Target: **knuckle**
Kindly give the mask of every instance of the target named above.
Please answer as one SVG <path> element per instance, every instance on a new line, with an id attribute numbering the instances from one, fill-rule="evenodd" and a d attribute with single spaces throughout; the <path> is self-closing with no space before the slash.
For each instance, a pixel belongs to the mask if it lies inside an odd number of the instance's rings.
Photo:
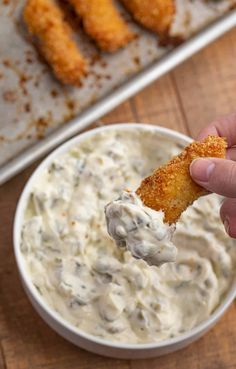
<path id="1" fill-rule="evenodd" d="M 236 198 L 236 163 L 224 160 L 217 165 L 210 178 L 209 184 L 210 190 L 224 196 L 231 198 Z"/>
<path id="2" fill-rule="evenodd" d="M 226 185 L 228 185 L 231 189 L 235 188 L 235 193 L 236 191 L 236 166 L 233 162 L 229 167 L 227 173 L 227 175 L 225 177 Z"/>

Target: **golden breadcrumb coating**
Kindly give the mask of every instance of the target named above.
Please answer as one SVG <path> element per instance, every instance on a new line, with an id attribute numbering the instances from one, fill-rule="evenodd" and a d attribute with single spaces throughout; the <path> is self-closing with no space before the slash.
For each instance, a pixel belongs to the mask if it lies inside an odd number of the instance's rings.
<path id="1" fill-rule="evenodd" d="M 155 32 L 162 36 L 167 35 L 171 24 L 174 18 L 175 12 L 175 0 L 121 0 L 121 1 L 128 11 L 132 14 L 133 18 L 143 26 L 150 30 Z"/>
<path id="2" fill-rule="evenodd" d="M 36 37 L 41 52 L 54 71 L 56 77 L 63 83 L 78 86 L 81 84 L 81 77 L 86 73 L 86 64 L 85 60 L 81 54 L 72 38 L 72 31 L 69 25 L 64 20 L 62 11 L 53 0 L 28 0 L 24 9 L 24 20 L 31 34 Z"/>
<path id="3" fill-rule="evenodd" d="M 208 157 L 225 158 L 227 145 L 225 138 L 213 136 L 209 136 L 201 142 L 193 142 L 188 146 L 177 156 L 173 158 L 166 164 L 155 170 L 152 175 L 144 179 L 136 192 L 140 197 L 145 205 L 155 210 L 163 210 L 165 216 L 164 221 L 170 223 L 175 223 L 186 209 L 190 205 L 201 196 L 208 193 L 206 190 L 194 182 L 191 177 L 189 171 L 189 166 L 194 159 L 201 157 Z"/>
<path id="4" fill-rule="evenodd" d="M 113 3 L 113 0 L 67 0 L 72 6 L 77 14 L 81 17 L 85 31 L 97 44 L 102 50 L 109 52 L 113 52 L 120 48 L 124 46 L 136 36 L 129 28 L 127 23 L 123 19 Z"/>

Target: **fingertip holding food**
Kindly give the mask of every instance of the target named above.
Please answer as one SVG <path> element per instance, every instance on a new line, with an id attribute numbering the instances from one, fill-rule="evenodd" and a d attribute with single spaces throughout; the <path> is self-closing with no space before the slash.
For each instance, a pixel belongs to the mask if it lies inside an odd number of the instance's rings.
<path id="1" fill-rule="evenodd" d="M 122 17 L 112 0 L 89 0 L 91 1 L 83 0 L 80 1 L 76 0 L 67 0 L 72 6 L 81 19 L 86 33 L 93 39 L 102 50 L 109 52 L 113 52 L 122 47 L 123 47 L 136 37 L 136 34 L 130 30 L 128 25 Z"/>
<path id="2" fill-rule="evenodd" d="M 162 166 L 153 172 L 153 174 L 143 180 L 136 192 L 145 205 L 155 210 L 162 210 L 165 215 L 164 221 L 171 224 L 177 222 L 183 211 L 197 199 L 209 192 L 191 179 L 189 167 L 193 160 L 202 157 L 208 157 L 225 158 L 227 145 L 225 138 L 213 136 L 209 136 L 200 142 L 193 142 L 188 146 L 177 156 L 170 160 L 167 164 Z"/>
<path id="3" fill-rule="evenodd" d="M 39 48 L 46 60 L 52 68 L 55 75 L 62 83 L 69 84 L 76 86 L 81 86 L 81 79 L 86 73 L 86 61 L 80 52 L 75 42 L 72 37 L 72 31 L 69 25 L 65 22 L 63 13 L 53 0 L 28 0 L 24 8 L 23 17 L 29 31 L 36 39 Z"/>

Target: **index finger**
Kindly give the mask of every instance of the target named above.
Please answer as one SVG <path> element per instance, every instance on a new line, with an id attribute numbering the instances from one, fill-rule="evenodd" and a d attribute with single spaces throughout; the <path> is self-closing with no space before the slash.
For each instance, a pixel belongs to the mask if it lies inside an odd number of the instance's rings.
<path id="1" fill-rule="evenodd" d="M 214 121 L 200 132 L 197 138 L 197 140 L 202 140 L 209 135 L 219 136 L 220 137 L 224 137 L 227 139 L 228 147 L 232 147 L 232 146 L 236 145 L 236 112 L 235 112 L 228 115 L 218 119 Z"/>

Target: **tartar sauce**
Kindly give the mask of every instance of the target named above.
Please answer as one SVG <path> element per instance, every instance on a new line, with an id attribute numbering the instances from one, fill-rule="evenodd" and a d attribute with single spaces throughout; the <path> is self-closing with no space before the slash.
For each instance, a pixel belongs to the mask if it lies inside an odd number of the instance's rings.
<path id="1" fill-rule="evenodd" d="M 178 335 L 189 330 L 207 318 L 219 303 L 231 284 L 234 274 L 236 255 L 235 241 L 227 237 L 220 222 L 218 212 L 220 199 L 213 195 L 200 199 L 183 214 L 177 225 L 173 238 L 173 243 L 179 251 L 175 262 L 166 263 L 157 267 L 148 265 L 144 260 L 134 258 L 129 250 L 118 248 L 107 232 L 104 207 L 112 198 L 117 198 L 124 188 L 137 189 L 141 179 L 182 149 L 181 145 L 160 135 L 151 129 L 130 129 L 122 130 L 112 128 L 88 138 L 57 158 L 35 178 L 28 201 L 22 231 L 21 249 L 25 262 L 25 266 L 36 289 L 47 304 L 62 317 L 73 325 L 93 335 L 114 341 L 133 343 L 155 342 Z M 170 244 L 171 252 L 174 260 L 175 248 Z M 168 230 L 164 229 L 163 238 L 167 237 Z M 134 201 L 131 194 L 127 202 Z M 161 239 L 156 244 L 161 247 Z M 164 260 L 158 260 L 158 264 Z"/>
<path id="2" fill-rule="evenodd" d="M 171 240 L 175 228 L 174 225 L 169 225 L 163 222 L 164 214 L 162 211 L 156 211 L 144 205 L 141 200 L 135 192 L 123 191 L 118 199 L 111 202 L 105 207 L 105 212 L 108 232 L 115 241 L 117 246 L 125 248 L 131 252 L 134 257 L 145 260 L 149 264 L 158 266 L 166 262 L 172 262 L 176 260 L 177 250 Z"/>

